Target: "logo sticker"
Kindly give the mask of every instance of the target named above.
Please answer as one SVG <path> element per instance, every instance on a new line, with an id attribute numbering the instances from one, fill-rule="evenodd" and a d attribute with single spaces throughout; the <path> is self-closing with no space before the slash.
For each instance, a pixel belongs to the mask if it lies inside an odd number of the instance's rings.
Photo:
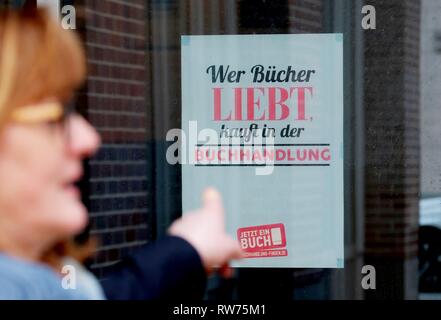
<path id="1" fill-rule="evenodd" d="M 245 253 L 246 258 L 253 258 L 272 257 L 287 256 L 288 254 L 286 247 L 286 239 L 285 228 L 283 224 L 279 223 L 275 224 L 238 228 L 237 234 L 240 244 Z"/>

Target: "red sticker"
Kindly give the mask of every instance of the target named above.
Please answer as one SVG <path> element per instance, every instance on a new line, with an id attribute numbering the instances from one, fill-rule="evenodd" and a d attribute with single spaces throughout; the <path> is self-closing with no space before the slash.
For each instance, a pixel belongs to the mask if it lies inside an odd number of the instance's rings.
<path id="1" fill-rule="evenodd" d="M 237 232 L 237 236 L 241 246 L 248 258 L 274 257 L 279 256 L 287 256 L 288 254 L 286 247 L 286 239 L 285 228 L 283 224 L 279 223 L 275 224 L 239 228 Z"/>

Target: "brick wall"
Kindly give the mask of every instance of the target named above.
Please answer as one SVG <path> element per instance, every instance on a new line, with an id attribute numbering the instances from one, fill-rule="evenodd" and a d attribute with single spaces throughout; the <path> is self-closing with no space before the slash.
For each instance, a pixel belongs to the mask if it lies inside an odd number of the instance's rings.
<path id="1" fill-rule="evenodd" d="M 420 5 L 419 1 L 398 1 L 370 1 L 376 7 L 377 19 L 377 31 L 365 31 L 365 76 L 366 136 L 366 209 L 365 228 L 366 262 L 374 265 L 377 269 L 377 290 L 368 295 L 377 298 L 415 298 L 417 274 L 416 266 L 418 217 L 419 177 L 419 33 Z"/>
<path id="2" fill-rule="evenodd" d="M 111 0 L 83 0 L 76 5 L 79 30 L 85 43 L 89 72 L 85 88 L 79 96 L 79 105 L 85 115 L 102 136 L 103 144 L 98 154 L 86 164 L 85 199 L 90 211 L 91 233 L 100 239 L 101 244 L 92 267 L 101 276 L 105 268 L 149 239 L 153 231 L 148 207 L 149 189 L 146 141 L 147 137 L 146 96 L 146 67 L 145 56 L 146 26 L 144 1 L 140 0 L 127 1 Z"/>

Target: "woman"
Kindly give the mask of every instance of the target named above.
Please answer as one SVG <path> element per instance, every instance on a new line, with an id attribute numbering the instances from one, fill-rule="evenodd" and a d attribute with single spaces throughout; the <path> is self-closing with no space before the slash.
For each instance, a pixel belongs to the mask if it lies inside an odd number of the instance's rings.
<path id="1" fill-rule="evenodd" d="M 79 115 L 71 112 L 63 106 L 72 95 L 74 89 L 81 84 L 85 76 L 85 56 L 76 35 L 63 29 L 42 10 L 29 10 L 22 11 L 8 11 L 0 13 L 0 181 L 2 185 L 0 191 L 0 298 L 25 299 L 88 299 L 87 294 L 80 290 L 64 290 L 60 274 L 43 261 L 55 245 L 77 234 L 87 225 L 87 212 L 80 199 L 80 194 L 75 184 L 82 176 L 82 160 L 95 152 L 101 141 L 96 131 Z M 196 278 L 201 283 L 214 266 L 225 265 L 230 259 L 240 257 L 241 253 L 238 244 L 224 233 L 222 206 L 219 195 L 213 190 L 208 190 L 204 196 L 204 207 L 172 224 L 169 236 L 152 246 L 141 248 L 137 254 L 121 262 L 109 276 L 103 286 L 106 298 L 118 299 L 135 298 L 139 299 L 172 296 Z"/>
<path id="2" fill-rule="evenodd" d="M 94 153 L 99 145 L 99 138 L 96 132 L 84 119 L 77 115 L 68 116 L 63 105 L 70 97 L 74 88 L 80 85 L 85 75 L 85 59 L 78 40 L 73 34 L 62 33 L 57 25 L 41 12 L 28 10 L 19 12 L 4 11 L 0 16 L 0 156 L 0 180 L 2 184 L 0 197 L 0 298 L 81 298 L 77 291 L 63 290 L 57 275 L 47 267 L 37 263 L 47 249 L 60 239 L 76 234 L 84 228 L 87 222 L 87 212 L 80 200 L 80 195 L 74 184 L 82 175 L 81 159 Z M 66 136 L 67 131 L 76 133 L 70 137 Z"/>

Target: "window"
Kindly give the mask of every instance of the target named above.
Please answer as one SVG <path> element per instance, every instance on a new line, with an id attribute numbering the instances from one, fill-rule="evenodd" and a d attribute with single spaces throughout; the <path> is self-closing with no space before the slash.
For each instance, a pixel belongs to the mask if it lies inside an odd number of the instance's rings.
<path id="1" fill-rule="evenodd" d="M 181 114 L 181 35 L 298 34 L 343 33 L 344 42 L 343 65 L 344 101 L 344 269 L 236 268 L 233 279 L 225 280 L 215 277 L 210 279 L 206 298 L 352 299 L 375 298 L 417 299 L 426 297 L 418 291 L 441 291 L 433 276 L 439 276 L 432 265 L 430 275 L 418 269 L 418 255 L 419 235 L 427 239 L 419 224 L 436 224 L 441 215 L 439 199 L 438 122 L 439 108 L 436 94 L 441 72 L 438 61 L 440 29 L 438 17 L 441 7 L 435 0 L 407 1 L 371 1 L 375 9 L 376 29 L 363 29 L 361 23 L 366 14 L 361 12 L 366 1 L 325 0 L 281 1 L 249 0 L 202 1 L 150 0 L 119 1 L 105 0 L 101 1 L 69 1 L 76 7 L 78 31 L 84 41 L 89 67 L 87 82 L 76 99 L 77 106 L 102 135 L 104 144 L 97 156 L 86 163 L 87 175 L 83 183 L 84 199 L 90 209 L 91 233 L 102 238 L 102 244 L 91 268 L 104 278 L 106 268 L 138 246 L 162 236 L 171 222 L 182 214 L 181 166 L 167 163 L 166 150 L 171 143 L 165 140 L 168 130 L 182 127 Z M 373 265 L 376 270 L 376 290 L 365 290 L 361 285 L 363 265 Z M 22 5 L 22 2 L 2 1 L 3 5 Z"/>

